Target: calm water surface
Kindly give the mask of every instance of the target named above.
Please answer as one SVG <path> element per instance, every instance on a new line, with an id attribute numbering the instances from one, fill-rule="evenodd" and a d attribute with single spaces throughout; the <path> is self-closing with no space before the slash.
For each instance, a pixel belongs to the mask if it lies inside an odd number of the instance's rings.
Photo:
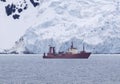
<path id="1" fill-rule="evenodd" d="M 88 59 L 48 59 L 41 59 L 43 58 L 39 55 L 3 55 L 0 56 L 0 84 L 120 84 L 120 55 L 106 55 L 102 54 L 104 55 L 90 55 L 92 56 Z"/>

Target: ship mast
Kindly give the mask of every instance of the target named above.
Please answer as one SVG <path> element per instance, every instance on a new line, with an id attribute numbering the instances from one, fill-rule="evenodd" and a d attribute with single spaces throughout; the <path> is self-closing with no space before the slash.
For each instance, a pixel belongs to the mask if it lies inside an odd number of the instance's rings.
<path id="1" fill-rule="evenodd" d="M 73 49 L 73 42 L 71 42 L 71 49 Z"/>
<path id="2" fill-rule="evenodd" d="M 83 44 L 83 51 L 85 51 L 84 42 Z"/>

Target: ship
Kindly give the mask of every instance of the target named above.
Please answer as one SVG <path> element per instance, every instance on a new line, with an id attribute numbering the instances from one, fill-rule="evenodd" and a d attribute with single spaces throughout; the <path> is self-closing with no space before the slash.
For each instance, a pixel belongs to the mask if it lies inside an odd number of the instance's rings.
<path id="1" fill-rule="evenodd" d="M 50 59 L 54 58 L 52 59 L 56 58 L 60 59 L 64 58 L 62 59 L 67 59 L 72 58 L 70 59 L 74 58 L 78 59 L 76 58 L 80 59 L 78 58 L 84 59 L 88 59 L 91 54 L 91 52 L 87 52 L 86 53 L 85 48 L 83 44 L 83 50 L 79 52 L 78 52 L 77 48 L 74 48 L 73 43 L 72 41 L 71 46 L 68 50 L 67 52 L 60 52 L 56 53 L 55 49 L 56 48 L 51 46 L 49 47 L 49 51 L 46 55 L 46 53 L 43 54 L 43 58 L 52 58 Z"/>

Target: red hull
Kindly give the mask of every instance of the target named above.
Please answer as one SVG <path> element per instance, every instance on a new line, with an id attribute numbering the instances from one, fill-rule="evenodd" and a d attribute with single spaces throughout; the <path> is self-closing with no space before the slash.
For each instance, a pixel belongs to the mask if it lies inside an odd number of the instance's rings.
<path id="1" fill-rule="evenodd" d="M 47 56 L 43 56 L 43 58 L 55 58 L 64 59 L 62 58 L 66 59 L 75 58 L 80 58 L 85 59 L 89 58 L 89 57 L 91 53 L 89 52 L 80 52 L 82 53 L 74 54 L 49 54 L 49 52 Z"/>
<path id="2" fill-rule="evenodd" d="M 89 57 L 91 53 L 92 52 L 86 52 L 83 45 L 83 49 L 84 50 L 79 53 L 78 53 L 77 49 L 73 47 L 73 41 L 71 46 L 72 47 L 68 49 L 68 52 L 64 53 L 65 52 L 60 52 L 57 54 L 56 55 L 55 48 L 56 47 L 51 47 L 49 48 L 49 52 L 47 53 L 47 57 L 45 53 L 44 54 L 43 58 L 60 58 L 58 59 L 62 58 L 60 59 L 64 58 L 68 59 L 69 58 L 81 58 L 85 59 L 89 58 Z"/>

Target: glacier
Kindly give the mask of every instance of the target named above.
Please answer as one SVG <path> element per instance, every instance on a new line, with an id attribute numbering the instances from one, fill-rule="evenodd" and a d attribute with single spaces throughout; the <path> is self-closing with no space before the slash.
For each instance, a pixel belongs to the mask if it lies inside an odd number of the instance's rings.
<path id="1" fill-rule="evenodd" d="M 120 26 L 120 5 L 120 1 L 118 0 L 84 0 L 86 1 L 80 0 L 43 0 L 40 4 L 40 5 L 36 7 L 37 11 L 36 10 L 35 16 L 38 18 L 35 20 L 35 24 L 30 26 L 25 33 L 19 40 L 15 42 L 15 44 L 12 48 L 7 51 L 11 52 L 15 51 L 19 53 L 27 52 L 34 53 L 47 53 L 49 45 L 54 46 L 56 47 L 56 51 L 66 51 L 70 46 L 72 41 L 73 43 L 74 41 L 74 46 L 78 48 L 78 50 L 82 50 L 83 43 L 84 45 L 85 43 L 86 51 L 90 51 L 93 53 L 120 53 Z"/>

